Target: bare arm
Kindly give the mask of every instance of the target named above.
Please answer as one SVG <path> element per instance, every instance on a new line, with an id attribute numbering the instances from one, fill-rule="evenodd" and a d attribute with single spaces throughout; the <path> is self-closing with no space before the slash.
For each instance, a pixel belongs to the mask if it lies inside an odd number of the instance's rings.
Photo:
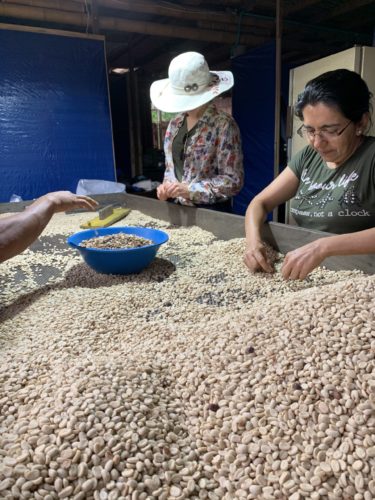
<path id="1" fill-rule="evenodd" d="M 369 229 L 357 232 L 337 235 L 321 238 L 288 253 L 285 258 L 282 269 L 282 273 L 285 279 L 303 279 L 327 257 L 335 255 L 349 255 L 368 254 L 375 253 L 375 228 Z"/>
<path id="2" fill-rule="evenodd" d="M 282 173 L 268 186 L 252 200 L 246 212 L 245 222 L 246 242 L 246 250 L 244 258 L 245 263 L 251 271 L 261 270 L 272 273 L 273 269 L 266 257 L 265 250 L 261 235 L 261 228 L 267 217 L 267 214 L 272 211 L 275 207 L 285 202 L 294 196 L 297 190 L 299 184 L 299 180 L 289 167 L 286 167 Z"/>
<path id="3" fill-rule="evenodd" d="M 39 236 L 50 220 L 54 213 L 60 212 L 77 208 L 84 208 L 91 210 L 97 206 L 97 202 L 86 196 L 78 196 L 66 191 L 60 191 L 47 194 L 39 198 L 22 212 L 0 219 L 0 263 L 20 253 L 28 247 Z"/>
<path id="4" fill-rule="evenodd" d="M 354 255 L 375 253 L 375 228 L 369 229 L 352 233 L 337 235 L 325 238 L 322 239 L 322 245 L 325 253 L 325 257 L 336 255 Z"/>

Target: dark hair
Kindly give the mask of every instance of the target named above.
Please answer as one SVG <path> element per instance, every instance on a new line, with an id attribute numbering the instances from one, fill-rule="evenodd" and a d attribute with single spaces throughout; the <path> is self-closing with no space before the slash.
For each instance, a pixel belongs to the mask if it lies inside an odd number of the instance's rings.
<path id="1" fill-rule="evenodd" d="M 366 83 L 358 73 L 345 69 L 339 69 L 327 72 L 307 82 L 303 92 L 298 95 L 295 107 L 295 115 L 303 121 L 303 109 L 308 105 L 315 105 L 319 103 L 323 103 L 331 107 L 335 107 L 347 118 L 353 122 L 358 122 L 362 118 L 363 114 L 372 110 L 372 106 L 370 102 L 372 95 Z"/>

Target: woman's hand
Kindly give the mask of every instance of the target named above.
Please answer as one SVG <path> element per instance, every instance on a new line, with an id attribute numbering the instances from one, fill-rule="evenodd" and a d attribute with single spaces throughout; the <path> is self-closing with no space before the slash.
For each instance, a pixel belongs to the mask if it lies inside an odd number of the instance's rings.
<path id="1" fill-rule="evenodd" d="M 294 280 L 298 279 L 302 280 L 312 271 L 321 264 L 321 263 L 327 256 L 322 247 L 323 238 L 303 246 L 287 253 L 284 260 L 281 270 L 282 275 L 286 279 L 290 279 Z"/>
<path id="2" fill-rule="evenodd" d="M 168 182 L 167 182 L 160 184 L 157 188 L 157 196 L 159 200 L 164 201 L 168 200 L 169 196 L 167 192 L 168 186 L 170 183 Z"/>
<path id="3" fill-rule="evenodd" d="M 171 182 L 167 181 L 158 186 L 157 191 L 157 196 L 159 200 L 164 201 L 170 198 L 176 198 L 181 197 L 188 200 L 189 198 L 189 194 L 188 185 L 184 183 L 178 182 Z"/>
<path id="4" fill-rule="evenodd" d="M 188 184 L 180 182 L 175 182 L 171 183 L 168 183 L 167 189 L 167 193 L 169 198 L 176 198 L 181 197 L 187 200 L 189 199 L 189 193 Z"/>
<path id="5" fill-rule="evenodd" d="M 87 196 L 74 194 L 69 191 L 58 191 L 54 192 L 51 192 L 38 198 L 34 203 L 29 206 L 28 210 L 38 210 L 42 208 L 42 206 L 48 206 L 53 213 L 61 212 L 80 208 L 90 210 L 94 210 L 98 206 L 98 202 Z"/>
<path id="6" fill-rule="evenodd" d="M 269 273 L 274 272 L 274 268 L 268 259 L 265 246 L 262 241 L 259 240 L 255 242 L 248 244 L 244 256 L 244 261 L 247 267 L 253 272 L 259 271 L 263 271 Z"/>
<path id="7" fill-rule="evenodd" d="M 24 250 L 41 234 L 53 215 L 55 213 L 78 208 L 93 210 L 98 204 L 95 200 L 86 196 L 76 195 L 68 191 L 59 191 L 48 193 L 40 197 L 30 205 L 22 212 L 1 219 L 0 224 L 0 263 L 20 253 Z"/>

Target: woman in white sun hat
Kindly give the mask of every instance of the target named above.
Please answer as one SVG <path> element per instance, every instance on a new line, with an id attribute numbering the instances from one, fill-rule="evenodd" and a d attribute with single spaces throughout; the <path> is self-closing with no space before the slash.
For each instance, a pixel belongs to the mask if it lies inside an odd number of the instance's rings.
<path id="1" fill-rule="evenodd" d="M 155 107 L 166 112 L 179 113 L 169 123 L 164 142 L 166 165 L 163 183 L 158 187 L 157 194 L 160 200 L 174 199 L 179 204 L 210 208 L 227 211 L 231 210 L 231 198 L 239 192 L 243 184 L 243 164 L 240 134 L 237 124 L 231 116 L 216 109 L 212 99 L 233 87 L 233 74 L 229 71 L 210 71 L 204 56 L 195 52 L 186 52 L 176 57 L 171 61 L 168 72 L 169 78 L 156 81 L 151 85 L 150 92 L 151 99 Z"/>

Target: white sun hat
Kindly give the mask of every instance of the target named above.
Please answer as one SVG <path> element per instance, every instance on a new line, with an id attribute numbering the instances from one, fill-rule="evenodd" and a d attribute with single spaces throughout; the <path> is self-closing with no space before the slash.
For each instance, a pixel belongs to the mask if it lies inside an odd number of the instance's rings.
<path id="1" fill-rule="evenodd" d="M 160 80 L 153 82 L 150 88 L 150 95 L 153 105 L 158 109 L 165 112 L 182 112 L 192 110 L 209 102 L 217 96 L 230 89 L 234 83 L 233 74 L 229 71 L 210 71 L 204 56 L 196 52 L 187 52 L 179 55 L 172 60 L 169 66 L 168 74 L 169 78 Z"/>

